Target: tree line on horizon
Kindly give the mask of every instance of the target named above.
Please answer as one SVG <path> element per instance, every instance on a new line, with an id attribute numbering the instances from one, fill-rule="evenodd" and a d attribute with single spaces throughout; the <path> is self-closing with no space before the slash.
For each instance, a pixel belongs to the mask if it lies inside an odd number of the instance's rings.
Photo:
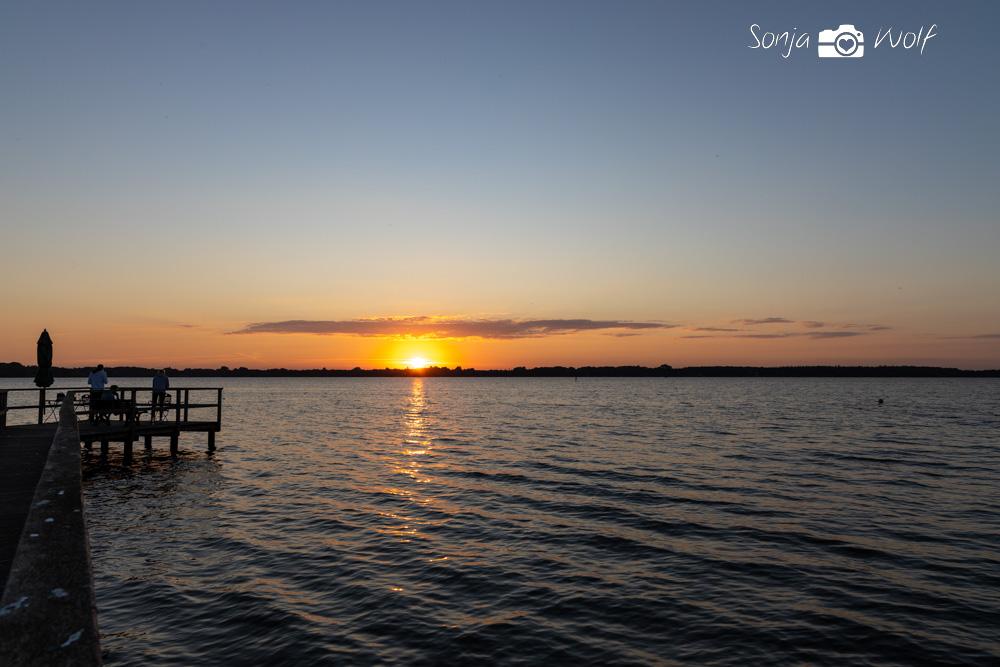
<path id="1" fill-rule="evenodd" d="M 666 363 L 656 367 L 647 367 L 635 365 L 617 366 L 588 366 L 578 367 L 556 366 L 527 368 L 523 366 L 507 369 L 452 368 L 433 366 L 418 369 L 404 368 L 364 369 L 357 367 L 350 369 L 253 369 L 245 367 L 231 368 L 222 365 L 219 369 L 196 368 L 177 369 L 165 367 L 169 377 L 793 377 L 1000 377 L 1000 369 L 978 371 L 926 366 L 894 366 L 890 365 L 870 366 L 788 366 L 766 367 L 744 366 L 710 366 L 674 368 Z M 111 377 L 152 377 L 160 369 L 135 366 L 112 366 L 104 368 Z M 0 378 L 35 377 L 37 366 L 24 365 L 17 362 L 0 363 Z M 92 368 L 52 367 L 53 377 L 68 378 L 80 378 L 84 383 Z"/>

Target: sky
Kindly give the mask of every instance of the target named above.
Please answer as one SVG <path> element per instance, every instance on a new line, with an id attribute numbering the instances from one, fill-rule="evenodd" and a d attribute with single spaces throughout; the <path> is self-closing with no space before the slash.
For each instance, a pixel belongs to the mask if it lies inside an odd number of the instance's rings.
<path id="1" fill-rule="evenodd" d="M 484 368 L 560 365 L 932 365 L 976 369 L 1000 367 L 1000 94 L 997 2 L 906 2 L 424 1 L 174 2 L 7 2 L 0 8 L 0 360 L 34 364 L 36 340 L 44 327 L 54 339 L 56 365 L 289 368 L 377 368 L 427 364 Z"/>

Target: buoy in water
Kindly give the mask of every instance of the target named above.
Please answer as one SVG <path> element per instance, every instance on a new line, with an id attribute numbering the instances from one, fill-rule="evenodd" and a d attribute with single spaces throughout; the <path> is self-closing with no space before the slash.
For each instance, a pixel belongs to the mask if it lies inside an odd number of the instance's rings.
<path id="1" fill-rule="evenodd" d="M 879 404 L 883 404 L 883 402 L 884 402 L 882 398 L 879 398 L 878 401 Z"/>

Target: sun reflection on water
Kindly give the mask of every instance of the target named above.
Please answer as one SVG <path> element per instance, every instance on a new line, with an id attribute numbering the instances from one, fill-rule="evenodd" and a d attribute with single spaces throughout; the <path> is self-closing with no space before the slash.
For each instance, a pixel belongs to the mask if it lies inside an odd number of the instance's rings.
<path id="1" fill-rule="evenodd" d="M 397 433 L 401 440 L 401 447 L 390 445 L 390 453 L 386 460 L 392 475 L 404 475 L 407 479 L 382 488 L 380 492 L 418 506 L 425 506 L 434 502 L 434 498 L 428 497 L 409 486 L 413 483 L 424 485 L 432 479 L 422 471 L 427 466 L 426 457 L 433 454 L 428 433 L 428 420 L 426 413 L 428 405 L 423 378 L 413 378 L 403 411 L 401 422 L 402 429 Z M 394 536 L 404 543 L 416 538 L 427 538 L 419 531 L 426 521 L 418 519 L 404 510 L 393 513 L 380 512 L 384 517 L 393 519 L 392 523 L 376 529 L 380 533 Z"/>
<path id="2" fill-rule="evenodd" d="M 422 459 L 415 457 L 422 457 L 428 455 L 430 442 L 427 436 L 427 419 L 425 415 L 427 404 L 423 378 L 413 378 L 404 421 L 406 432 L 404 440 L 405 447 L 400 453 L 405 457 L 393 472 L 407 475 L 417 482 L 424 482 L 431 481 L 425 475 L 421 475 Z"/>

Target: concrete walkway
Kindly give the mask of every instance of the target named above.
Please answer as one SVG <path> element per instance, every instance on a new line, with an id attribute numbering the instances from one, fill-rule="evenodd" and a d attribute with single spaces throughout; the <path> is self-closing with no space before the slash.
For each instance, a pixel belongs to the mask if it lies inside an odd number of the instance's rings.
<path id="1" fill-rule="evenodd" d="M 19 539 L 13 558 L 9 563 L 0 604 L 0 663 L 28 667 L 51 667 L 55 665 L 98 666 L 102 663 L 95 596 L 82 490 L 80 435 L 71 391 L 59 407 L 59 426 L 6 427 L 0 435 L 0 473 L 13 485 L 8 491 L 10 504 L 6 543 Z M 24 498 L 29 498 L 23 520 L 17 515 L 16 507 L 24 508 Z"/>
<path id="2" fill-rule="evenodd" d="M 5 429 L 0 432 L 0 592 L 6 583 L 28 513 L 55 435 L 56 424 L 47 424 L 39 426 L 22 427 L 12 430 Z"/>

